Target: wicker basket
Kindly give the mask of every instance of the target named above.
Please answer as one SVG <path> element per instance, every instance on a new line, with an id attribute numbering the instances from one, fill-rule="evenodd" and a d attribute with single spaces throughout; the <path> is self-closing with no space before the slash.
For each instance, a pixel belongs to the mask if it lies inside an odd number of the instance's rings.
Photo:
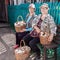
<path id="1" fill-rule="evenodd" d="M 17 22 L 14 23 L 15 28 L 16 32 L 20 32 L 24 29 L 26 28 L 26 23 L 24 22 L 22 16 L 19 16 L 17 17 Z M 19 21 L 18 19 L 21 18 L 22 20 L 23 21 Z"/>
<path id="2" fill-rule="evenodd" d="M 41 32 L 40 37 L 40 43 L 43 45 L 47 45 L 51 43 L 52 42 L 48 41 L 49 34 L 45 32 L 46 33 Z"/>
<path id="3" fill-rule="evenodd" d="M 15 50 L 15 54 L 16 60 L 25 60 L 29 57 L 30 53 L 30 49 L 31 51 L 30 47 L 26 46 L 25 47 L 25 42 L 24 41 L 21 41 L 20 43 L 20 48 L 18 48 Z M 22 42 L 24 43 L 24 46 L 21 46 L 21 43 Z"/>

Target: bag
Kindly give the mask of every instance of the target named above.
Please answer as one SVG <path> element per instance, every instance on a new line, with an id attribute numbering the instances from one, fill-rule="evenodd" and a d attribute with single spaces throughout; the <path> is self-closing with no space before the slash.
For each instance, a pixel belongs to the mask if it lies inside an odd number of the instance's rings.
<path id="1" fill-rule="evenodd" d="M 30 33 L 31 36 L 34 37 L 39 37 L 40 33 L 37 33 L 37 32 L 34 28 Z M 36 25 L 39 29 L 41 28 L 41 24 L 42 22 L 41 17 L 40 19 Z"/>
<path id="2" fill-rule="evenodd" d="M 22 16 L 18 16 L 17 19 L 17 23 L 16 21 L 14 24 L 16 32 L 20 32 L 24 29 L 26 28 L 26 24 L 23 20 Z M 18 21 L 19 17 L 21 17 L 22 21 L 19 21 L 19 19 Z"/>
<path id="3" fill-rule="evenodd" d="M 52 42 L 48 41 L 49 33 L 45 32 L 41 32 L 40 35 L 40 43 L 43 45 L 47 45 L 51 43 Z"/>
<path id="4" fill-rule="evenodd" d="M 35 31 L 37 30 L 32 30 L 30 33 L 31 36 L 34 37 L 38 37 L 40 35 Z"/>
<path id="5" fill-rule="evenodd" d="M 22 40 L 20 43 L 20 47 L 15 50 L 15 54 L 16 60 L 25 60 L 29 57 L 31 48 L 25 45 L 25 42 Z M 21 46 L 21 44 L 23 41 L 24 46 Z"/>

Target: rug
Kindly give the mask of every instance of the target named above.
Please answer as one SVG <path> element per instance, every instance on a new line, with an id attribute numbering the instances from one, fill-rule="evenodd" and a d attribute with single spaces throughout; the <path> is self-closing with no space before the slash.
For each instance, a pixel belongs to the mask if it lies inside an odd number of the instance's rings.
<path id="1" fill-rule="evenodd" d="M 15 34 L 11 33 L 7 33 L 2 36 L 1 35 L 1 39 L 10 47 L 13 47 L 16 43 L 16 39 Z"/>
<path id="2" fill-rule="evenodd" d="M 0 44 L 0 54 L 1 54 L 7 51 L 7 50 L 3 43 L 1 41 Z"/>

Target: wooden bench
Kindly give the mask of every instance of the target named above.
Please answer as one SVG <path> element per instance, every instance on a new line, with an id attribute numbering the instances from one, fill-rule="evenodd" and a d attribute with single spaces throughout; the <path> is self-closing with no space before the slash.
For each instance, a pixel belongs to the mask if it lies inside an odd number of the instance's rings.
<path id="1" fill-rule="evenodd" d="M 49 45 L 44 45 L 43 48 L 44 52 L 43 56 L 43 60 L 47 60 L 48 59 L 47 56 L 47 49 L 53 49 L 54 51 L 54 56 L 55 60 L 57 60 L 57 49 L 58 45 L 56 43 L 52 43 Z"/>

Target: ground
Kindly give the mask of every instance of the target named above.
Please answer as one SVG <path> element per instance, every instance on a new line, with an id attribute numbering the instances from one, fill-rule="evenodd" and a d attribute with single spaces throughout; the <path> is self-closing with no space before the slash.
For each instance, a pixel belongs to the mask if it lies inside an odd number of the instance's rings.
<path id="1" fill-rule="evenodd" d="M 4 35 L 10 33 L 8 34 L 14 33 L 12 29 L 11 31 L 11 28 L 6 28 L 2 27 L 4 28 L 0 28 L 0 41 L 3 45 L 1 46 L 6 48 L 6 52 L 2 52 L 0 55 L 0 60 L 15 60 L 14 54 L 14 50 L 5 43 L 1 37 Z M 0 27 L 5 26 L 5 25 L 8 26 L 7 24 L 0 24 Z M 9 40 L 9 42 L 10 42 L 10 41 Z M 1 48 L 0 47 L 0 49 L 1 49 Z"/>

